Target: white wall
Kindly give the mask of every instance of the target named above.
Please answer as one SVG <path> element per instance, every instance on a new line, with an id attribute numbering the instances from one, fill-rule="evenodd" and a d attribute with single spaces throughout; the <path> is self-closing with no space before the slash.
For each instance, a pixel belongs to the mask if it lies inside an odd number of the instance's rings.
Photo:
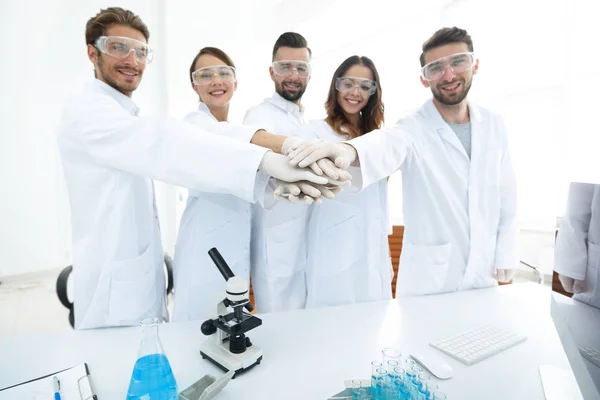
<path id="1" fill-rule="evenodd" d="M 567 149 L 569 156 L 563 159 L 568 162 L 569 180 L 592 183 L 600 183 L 600 158 L 597 153 L 600 146 L 600 134 L 597 119 L 600 108 L 600 97 L 598 93 L 598 67 L 600 63 L 600 53 L 598 49 L 598 27 L 597 19 L 600 14 L 600 2 L 592 0 L 573 0 L 569 9 L 569 17 L 572 22 L 570 29 L 563 31 L 570 44 L 564 49 L 569 63 L 568 74 L 569 85 L 568 100 L 568 110 L 571 116 L 571 121 L 568 127 L 569 140 Z"/>
<path id="2" fill-rule="evenodd" d="M 2 92 L 0 99 L 0 220 L 0 276 L 25 273 L 36 270 L 59 267 L 70 263 L 70 231 L 68 205 L 55 143 L 54 129 L 57 125 L 65 98 L 84 82 L 93 78 L 92 64 L 87 60 L 84 34 L 86 21 L 104 7 L 111 6 L 112 2 L 101 1 L 49 0 L 32 2 L 10 1 L 3 2 L 0 14 L 0 85 Z M 147 70 L 143 84 L 134 98 L 145 112 L 154 112 L 160 108 L 161 89 L 160 70 L 153 67 Z M 159 0 L 145 1 L 144 0 L 120 1 L 121 6 L 131 8 L 143 18 L 151 32 L 156 30 L 159 19 Z"/>

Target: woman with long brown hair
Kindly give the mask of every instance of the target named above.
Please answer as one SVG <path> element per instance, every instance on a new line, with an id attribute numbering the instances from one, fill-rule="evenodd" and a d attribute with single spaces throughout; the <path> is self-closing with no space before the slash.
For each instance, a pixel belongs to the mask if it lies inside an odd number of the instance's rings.
<path id="1" fill-rule="evenodd" d="M 308 222 L 307 308 L 391 299 L 391 267 L 387 237 L 388 229 L 387 180 L 383 179 L 358 193 L 343 192 L 334 199 L 317 206 L 311 206 Z M 345 60 L 337 69 L 333 75 L 325 105 L 327 116 L 324 120 L 311 121 L 298 135 L 307 140 L 316 139 L 337 142 L 352 139 L 382 127 L 384 120 L 384 109 L 379 75 L 373 62 L 367 57 L 352 56 Z"/>

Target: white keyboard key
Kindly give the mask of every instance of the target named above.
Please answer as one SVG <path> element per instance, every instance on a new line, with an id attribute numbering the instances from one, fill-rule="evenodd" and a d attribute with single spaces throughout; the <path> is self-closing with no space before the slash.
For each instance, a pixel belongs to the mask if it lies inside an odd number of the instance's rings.
<path id="1" fill-rule="evenodd" d="M 526 336 L 492 326 L 488 326 L 470 330 L 460 334 L 456 334 L 449 337 L 431 342 L 431 346 L 467 365 L 472 365 L 482 360 L 498 353 L 526 340 Z M 596 350 L 598 366 L 600 363 L 600 352 Z"/>

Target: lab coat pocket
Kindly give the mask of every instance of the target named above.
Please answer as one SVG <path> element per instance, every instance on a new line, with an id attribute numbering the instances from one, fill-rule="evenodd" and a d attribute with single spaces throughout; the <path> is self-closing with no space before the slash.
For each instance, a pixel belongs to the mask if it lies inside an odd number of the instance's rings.
<path id="1" fill-rule="evenodd" d="M 150 244 L 142 254 L 136 257 L 112 263 L 110 270 L 109 320 L 111 324 L 134 324 L 149 313 L 157 304 L 157 282 L 160 271 L 156 271 L 157 261 L 154 257 L 154 247 Z"/>
<path id="2" fill-rule="evenodd" d="M 440 292 L 444 285 L 448 272 L 451 249 L 451 245 L 449 242 L 441 245 L 417 245 L 405 243 L 403 245 L 400 263 L 398 271 L 397 290 L 397 295 L 420 295 L 436 293 Z"/>

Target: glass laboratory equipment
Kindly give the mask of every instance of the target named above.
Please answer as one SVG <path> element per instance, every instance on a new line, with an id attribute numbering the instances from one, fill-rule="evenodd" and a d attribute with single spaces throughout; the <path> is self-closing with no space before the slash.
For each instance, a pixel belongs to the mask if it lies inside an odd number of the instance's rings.
<path id="1" fill-rule="evenodd" d="M 372 390 L 375 390 L 376 384 L 377 373 L 377 369 L 381 368 L 382 367 L 382 363 L 378 361 L 372 361 L 371 364 L 372 368 L 371 377 L 371 386 Z"/>
<path id="2" fill-rule="evenodd" d="M 386 392 L 386 388 L 388 384 L 389 379 L 388 378 L 388 371 L 384 368 L 377 368 L 376 373 L 376 384 L 373 391 L 373 397 L 377 400 L 385 400 Z"/>
<path id="3" fill-rule="evenodd" d="M 177 400 L 177 384 L 170 365 L 163 348 L 158 333 L 158 327 L 159 319 L 154 317 L 142 319 L 140 324 L 143 332 L 143 337 L 141 342 L 137 360 L 135 364 L 131 378 L 127 396 L 127 400 Z"/>
<path id="4" fill-rule="evenodd" d="M 352 399 L 355 400 L 366 400 L 368 399 L 367 392 L 366 388 L 362 387 L 362 381 L 359 379 L 355 379 L 353 380 L 352 381 Z"/>
<path id="5" fill-rule="evenodd" d="M 398 349 L 392 348 L 385 348 L 383 349 L 382 350 L 382 363 L 385 369 L 388 360 L 394 360 L 400 363 L 401 353 Z"/>

